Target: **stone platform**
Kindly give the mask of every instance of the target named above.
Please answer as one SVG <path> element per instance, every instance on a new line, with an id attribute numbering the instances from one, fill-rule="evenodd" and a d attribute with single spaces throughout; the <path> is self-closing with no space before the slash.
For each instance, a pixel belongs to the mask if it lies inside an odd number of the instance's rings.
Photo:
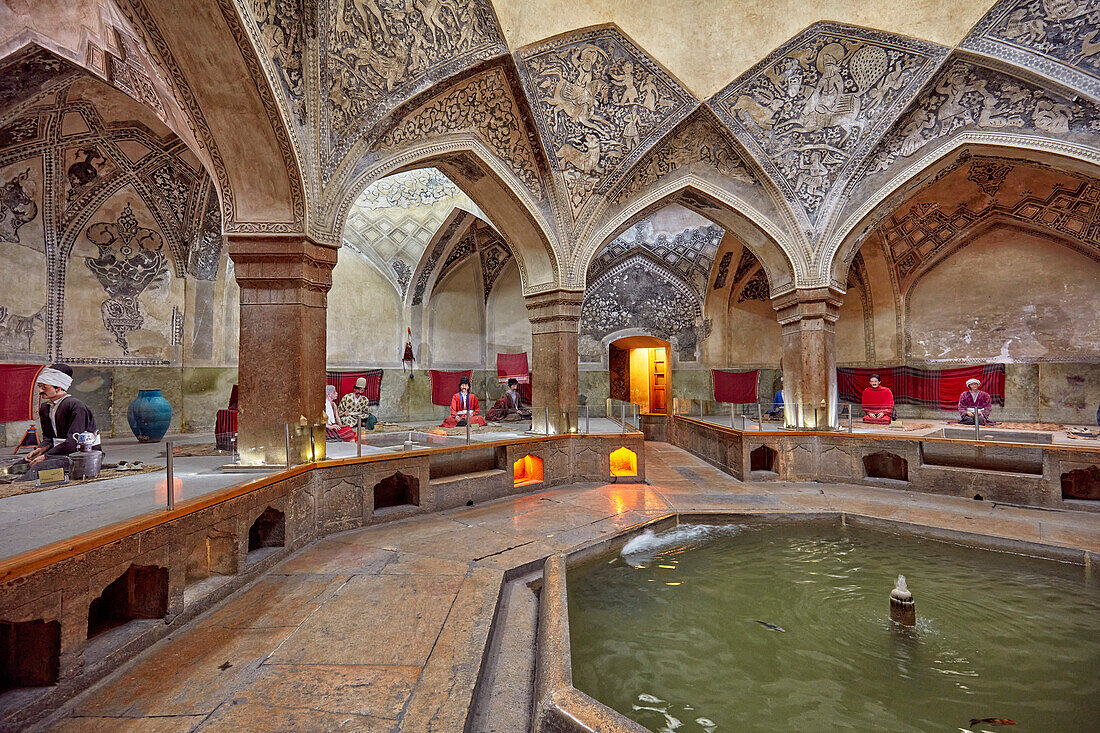
<path id="1" fill-rule="evenodd" d="M 838 484 L 739 481 L 686 452 L 664 443 L 646 444 L 649 484 L 572 484 L 331 535 L 307 545 L 257 576 L 255 582 L 172 633 L 61 710 L 41 728 L 50 731 L 462 731 L 525 731 L 533 692 L 537 597 L 522 580 L 549 555 L 606 538 L 638 524 L 674 514 L 713 513 L 761 514 L 843 512 L 1059 547 L 1100 560 L 1100 518 L 1076 511 L 1025 509 L 965 499 Z"/>

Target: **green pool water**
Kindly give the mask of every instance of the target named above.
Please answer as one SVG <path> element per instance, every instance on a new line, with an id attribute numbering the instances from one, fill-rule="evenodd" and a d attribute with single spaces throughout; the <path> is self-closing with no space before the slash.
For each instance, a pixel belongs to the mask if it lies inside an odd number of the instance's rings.
<path id="1" fill-rule="evenodd" d="M 628 548 L 641 550 L 595 561 L 568 571 L 568 590 L 574 686 L 654 731 L 1017 731 L 1100 731 L 1100 585 L 1084 566 L 959 546 L 951 543 L 816 520 L 726 527 L 690 525 L 634 540 Z M 889 620 L 889 594 L 899 573 L 905 575 L 916 602 L 918 626 L 901 628 Z M 980 718 L 1009 718 L 1015 726 L 969 722 Z M 783 628 L 772 630 L 758 620 Z"/>

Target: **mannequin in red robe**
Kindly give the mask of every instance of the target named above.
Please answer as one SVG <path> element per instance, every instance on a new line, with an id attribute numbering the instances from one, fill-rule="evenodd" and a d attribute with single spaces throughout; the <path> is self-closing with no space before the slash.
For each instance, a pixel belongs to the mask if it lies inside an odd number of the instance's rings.
<path id="1" fill-rule="evenodd" d="M 889 388 L 882 386 L 878 375 L 871 375 L 870 380 L 870 386 L 863 391 L 861 401 L 864 412 L 863 422 L 870 424 L 888 425 L 891 421 L 894 408 L 894 400 L 892 392 Z"/>
<path id="2" fill-rule="evenodd" d="M 470 380 L 466 377 L 462 377 L 459 384 L 459 392 L 452 397 L 450 408 L 451 416 L 443 421 L 441 427 L 448 428 L 466 426 L 467 410 L 471 411 L 469 418 L 469 425 L 486 425 L 486 421 L 479 413 L 479 402 L 477 396 L 470 392 Z"/>

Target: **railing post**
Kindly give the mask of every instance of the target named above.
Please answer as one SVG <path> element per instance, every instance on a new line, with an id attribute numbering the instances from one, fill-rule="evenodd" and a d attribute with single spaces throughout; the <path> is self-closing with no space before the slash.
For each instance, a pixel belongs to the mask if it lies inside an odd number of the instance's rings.
<path id="1" fill-rule="evenodd" d="M 975 400 L 974 411 L 975 437 L 975 441 L 980 441 L 980 411 Z"/>
<path id="2" fill-rule="evenodd" d="M 166 485 L 167 489 L 167 493 L 166 507 L 167 511 L 171 511 L 175 509 L 174 500 L 174 445 L 171 440 L 166 443 L 166 467 L 167 481 Z"/>
<path id="3" fill-rule="evenodd" d="M 468 445 L 470 442 L 470 435 L 471 427 L 470 423 L 472 418 L 472 411 L 468 405 L 466 412 L 466 444 Z"/>
<path id="4" fill-rule="evenodd" d="M 361 458 L 361 434 L 362 420 L 361 416 L 357 416 L 356 419 L 356 456 Z"/>
<path id="5" fill-rule="evenodd" d="M 853 433 L 853 419 L 854 407 L 850 402 L 848 405 L 848 423 L 849 433 Z"/>
<path id="6" fill-rule="evenodd" d="M 585 408 L 585 433 L 590 435 L 590 418 L 589 407 L 586 403 Z"/>

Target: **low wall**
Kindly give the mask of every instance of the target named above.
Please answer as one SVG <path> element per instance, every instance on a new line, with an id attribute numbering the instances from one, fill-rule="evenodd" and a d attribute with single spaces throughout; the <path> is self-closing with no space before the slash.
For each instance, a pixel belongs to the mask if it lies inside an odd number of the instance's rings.
<path id="1" fill-rule="evenodd" d="M 1062 491 L 1070 483 L 1069 494 L 1084 495 L 1100 473 L 1100 449 L 1053 445 L 1007 443 L 940 438 L 817 432 L 745 432 L 677 415 L 671 421 L 670 442 L 741 480 L 827 481 L 866 485 L 972 498 L 976 496 L 997 502 L 1100 512 L 1100 494 L 1094 500 L 1065 498 Z"/>
<path id="2" fill-rule="evenodd" d="M 175 510 L 152 513 L 0 562 L 0 643 L 5 685 L 12 688 L 0 694 L 0 730 L 19 730 L 308 543 L 327 534 L 573 482 L 609 482 L 611 452 L 624 447 L 637 454 L 638 482 L 645 479 L 644 443 L 640 435 L 576 436 L 564 435 L 324 462 L 297 467 L 179 504 Z M 542 480 L 514 484 L 513 464 L 528 454 L 541 461 Z M 384 496 L 393 499 L 393 482 L 412 489 L 405 494 L 416 503 L 377 508 L 376 491 L 385 478 Z M 119 620 L 126 621 L 89 639 L 89 631 Z M 17 661 L 34 657 L 44 662 L 27 666 Z"/>

